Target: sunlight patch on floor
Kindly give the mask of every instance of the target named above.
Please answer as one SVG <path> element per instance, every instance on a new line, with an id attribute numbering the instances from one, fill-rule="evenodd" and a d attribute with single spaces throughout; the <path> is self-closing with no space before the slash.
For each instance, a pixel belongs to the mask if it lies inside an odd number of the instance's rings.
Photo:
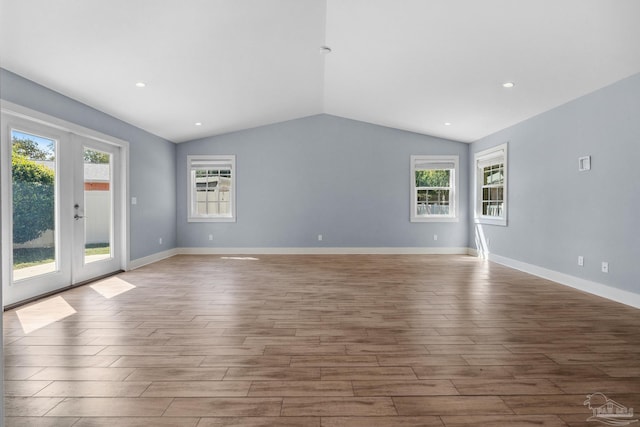
<path id="1" fill-rule="evenodd" d="M 129 283 L 117 277 L 111 277 L 96 283 L 90 285 L 90 287 L 104 297 L 108 299 L 118 295 L 122 294 L 135 288 L 136 286 Z"/>
<path id="2" fill-rule="evenodd" d="M 488 239 L 485 235 L 482 224 L 475 224 L 475 242 L 479 257 L 487 260 L 489 253 L 489 243 Z"/>
<path id="3" fill-rule="evenodd" d="M 15 311 L 21 324 L 23 331 L 27 334 L 41 328 L 72 315 L 77 312 L 60 296 L 52 298 Z"/>

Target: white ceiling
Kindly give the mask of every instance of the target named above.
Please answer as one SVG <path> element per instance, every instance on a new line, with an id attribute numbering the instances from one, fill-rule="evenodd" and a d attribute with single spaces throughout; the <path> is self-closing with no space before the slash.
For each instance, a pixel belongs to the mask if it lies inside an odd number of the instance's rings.
<path id="1" fill-rule="evenodd" d="M 475 140 L 640 71 L 640 0 L 53 0 L 0 0 L 0 63 L 2 67 L 169 140 L 179 142 L 321 113 L 325 113 L 466 142 Z M 323 44 L 333 48 L 330 54 L 319 53 Z M 501 87 L 508 80 L 517 84 L 512 90 Z M 148 84 L 143 90 L 134 86 L 139 80 Z"/>

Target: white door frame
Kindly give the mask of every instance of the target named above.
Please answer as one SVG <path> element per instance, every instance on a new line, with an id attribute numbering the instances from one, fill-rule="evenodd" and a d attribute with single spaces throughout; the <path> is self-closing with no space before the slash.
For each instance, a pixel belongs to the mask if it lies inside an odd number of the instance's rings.
<path id="1" fill-rule="evenodd" d="M 2 100 L 0 104 L 1 115 L 0 124 L 2 135 L 0 149 L 0 197 L 2 204 L 0 215 L 1 223 L 2 243 L 0 247 L 2 289 L 12 285 L 12 240 L 12 213 L 10 204 L 11 196 L 11 145 L 8 127 L 14 122 L 28 123 L 34 128 L 44 127 L 65 139 L 71 140 L 76 135 L 113 146 L 118 146 L 120 153 L 120 179 L 122 187 L 119 197 L 119 211 L 115 213 L 121 217 L 122 225 L 119 235 L 121 244 L 119 258 L 120 269 L 127 270 L 129 262 L 129 211 L 128 196 L 129 192 L 128 169 L 129 143 L 125 141 L 61 119 Z M 21 298 L 16 299 L 8 295 L 2 295 L 3 306 L 20 302 Z M 60 215 L 67 215 L 66 206 Z M 64 179 L 70 179 L 62 174 Z"/>

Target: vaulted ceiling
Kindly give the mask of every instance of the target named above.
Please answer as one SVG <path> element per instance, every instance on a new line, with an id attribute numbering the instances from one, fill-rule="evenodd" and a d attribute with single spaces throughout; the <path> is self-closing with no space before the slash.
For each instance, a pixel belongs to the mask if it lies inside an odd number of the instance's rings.
<path id="1" fill-rule="evenodd" d="M 180 142 L 320 113 L 324 113 L 466 142 L 471 142 L 640 71 L 640 0 L 54 0 L 0 0 L 0 66 L 168 140 Z M 516 84 L 511 89 L 501 86 L 508 81 Z M 321 46 L 331 47 L 331 53 L 321 50 Z"/>

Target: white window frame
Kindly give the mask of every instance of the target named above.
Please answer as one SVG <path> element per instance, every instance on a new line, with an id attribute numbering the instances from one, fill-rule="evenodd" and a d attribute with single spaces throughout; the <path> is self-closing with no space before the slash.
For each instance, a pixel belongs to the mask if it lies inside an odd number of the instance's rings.
<path id="1" fill-rule="evenodd" d="M 188 203 L 187 210 L 188 214 L 187 218 L 188 222 L 236 222 L 236 160 L 235 155 L 189 155 L 187 158 L 187 171 L 188 177 L 187 181 L 188 189 Z M 231 169 L 230 200 L 230 215 L 212 214 L 197 214 L 195 207 L 195 195 L 196 191 L 195 174 L 198 164 Z"/>
<path id="2" fill-rule="evenodd" d="M 474 219 L 475 223 L 502 226 L 507 226 L 508 206 L 508 142 L 476 153 L 475 152 L 473 165 L 474 169 L 474 194 L 475 206 Z M 504 164 L 503 202 L 502 215 L 484 215 L 482 208 L 482 201 L 484 179 L 483 174 L 485 167 L 500 164 Z"/>
<path id="3" fill-rule="evenodd" d="M 413 155 L 410 157 L 411 165 L 411 172 L 410 176 L 411 188 L 411 207 L 410 222 L 458 222 L 459 190 L 459 156 L 455 155 Z M 417 191 L 415 173 L 419 170 L 426 170 L 430 169 L 439 170 L 439 165 L 446 165 L 453 164 L 453 168 L 441 168 L 453 170 L 450 176 L 450 186 L 445 188 L 450 190 L 449 204 L 450 208 L 448 215 L 430 214 L 418 215 Z M 427 168 L 420 165 L 431 165 Z"/>

